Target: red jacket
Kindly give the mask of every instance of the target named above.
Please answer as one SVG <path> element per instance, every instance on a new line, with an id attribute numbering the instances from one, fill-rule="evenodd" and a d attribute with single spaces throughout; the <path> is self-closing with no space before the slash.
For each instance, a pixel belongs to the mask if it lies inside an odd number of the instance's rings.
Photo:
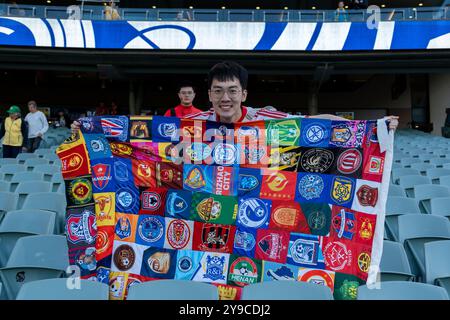
<path id="1" fill-rule="evenodd" d="M 178 117 L 179 118 L 183 118 L 187 116 L 188 115 L 194 114 L 202 112 L 201 110 L 196 108 L 192 105 L 187 107 L 182 105 L 179 105 L 175 107 L 167 110 L 164 115 L 165 116 L 174 116 Z M 173 113 L 173 111 L 175 111 L 175 115 Z"/>

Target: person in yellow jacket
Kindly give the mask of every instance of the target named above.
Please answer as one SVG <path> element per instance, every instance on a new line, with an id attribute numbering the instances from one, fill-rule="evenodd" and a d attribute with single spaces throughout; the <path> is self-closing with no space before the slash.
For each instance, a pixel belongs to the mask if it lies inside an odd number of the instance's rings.
<path id="1" fill-rule="evenodd" d="M 28 137 L 28 131 L 27 124 L 21 117 L 21 111 L 19 107 L 15 106 L 11 106 L 6 112 L 10 115 L 5 118 L 1 126 L 0 131 L 0 139 L 4 138 L 3 139 L 3 158 L 16 158 L 18 154 L 22 151 L 26 151 L 26 145 Z"/>

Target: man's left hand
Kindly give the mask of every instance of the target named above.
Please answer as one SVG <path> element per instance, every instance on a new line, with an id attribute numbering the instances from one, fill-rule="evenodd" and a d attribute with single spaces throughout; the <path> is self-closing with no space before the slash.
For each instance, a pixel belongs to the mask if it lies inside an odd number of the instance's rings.
<path id="1" fill-rule="evenodd" d="M 395 131 L 397 128 L 399 124 L 399 120 L 398 122 L 399 116 L 388 116 L 384 118 L 389 121 L 389 130 L 391 130 Z"/>
<path id="2" fill-rule="evenodd" d="M 42 138 L 43 134 L 42 133 L 38 133 L 37 136 L 41 138 Z"/>

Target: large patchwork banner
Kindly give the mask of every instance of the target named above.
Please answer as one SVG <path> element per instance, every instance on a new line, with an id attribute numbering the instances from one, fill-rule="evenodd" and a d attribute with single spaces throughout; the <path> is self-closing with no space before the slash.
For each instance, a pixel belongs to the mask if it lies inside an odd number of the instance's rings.
<path id="1" fill-rule="evenodd" d="M 62 144 L 57 151 L 62 163 L 62 173 L 66 182 L 67 204 L 66 234 L 69 246 L 70 263 L 80 268 L 82 278 L 104 282 L 110 285 L 110 299 L 125 299 L 130 286 L 141 282 L 168 279 L 206 282 L 218 286 L 220 299 L 239 299 L 244 286 L 259 282 L 284 280 L 312 282 L 330 287 L 336 299 L 355 299 L 359 285 L 375 282 L 382 250 L 384 217 L 392 159 L 392 142 L 384 121 L 336 121 L 307 118 L 291 118 L 230 124 L 207 121 L 155 116 L 105 116 L 81 118 L 81 131 Z"/>

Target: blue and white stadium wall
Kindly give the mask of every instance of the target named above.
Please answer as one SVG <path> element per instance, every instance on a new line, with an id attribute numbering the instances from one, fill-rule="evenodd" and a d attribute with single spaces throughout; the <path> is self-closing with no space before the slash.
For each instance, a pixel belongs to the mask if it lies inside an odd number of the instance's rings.
<path id="1" fill-rule="evenodd" d="M 218 22 L 173 22 L 76 20 L 0 17 L 0 46 L 49 47 L 70 48 L 117 49 L 210 50 L 270 51 L 338 51 L 371 50 L 407 50 L 450 49 L 450 21 L 393 21 L 379 22 L 377 28 L 370 28 L 364 22 L 292 23 Z"/>

